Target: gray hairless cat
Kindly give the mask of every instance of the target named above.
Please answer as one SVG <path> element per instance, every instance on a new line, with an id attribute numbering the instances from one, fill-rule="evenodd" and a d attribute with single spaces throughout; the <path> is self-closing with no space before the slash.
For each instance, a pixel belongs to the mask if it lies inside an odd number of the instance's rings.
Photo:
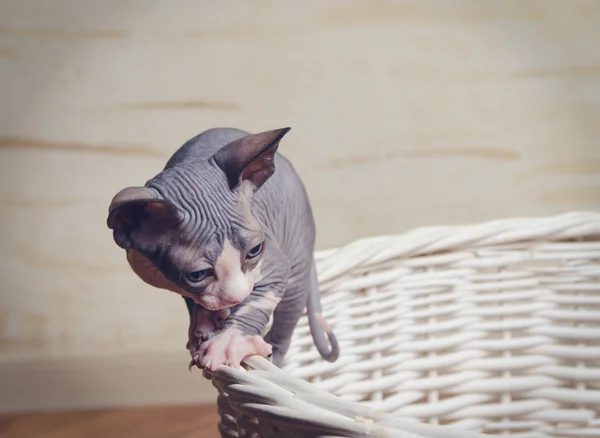
<path id="1" fill-rule="evenodd" d="M 291 128 L 286 128 L 254 134 L 232 128 L 217 128 L 208 130 L 189 140 L 175 152 L 161 172 L 141 187 L 128 187 L 116 194 L 110 205 L 107 223 L 117 244 L 125 250 L 132 270 L 147 284 L 183 295 L 191 318 L 187 347 L 192 357 L 192 364 L 212 370 L 222 364 L 238 367 L 243 359 L 251 355 L 272 355 L 273 362 L 281 367 L 293 332 L 306 305 L 313 340 L 321 356 L 332 363 L 339 357 L 339 347 L 335 336 L 322 316 L 314 257 L 315 228 L 311 207 L 303 184 L 289 161 L 277 152 L 280 140 Z M 272 314 L 273 326 L 263 339 L 262 334 Z"/>

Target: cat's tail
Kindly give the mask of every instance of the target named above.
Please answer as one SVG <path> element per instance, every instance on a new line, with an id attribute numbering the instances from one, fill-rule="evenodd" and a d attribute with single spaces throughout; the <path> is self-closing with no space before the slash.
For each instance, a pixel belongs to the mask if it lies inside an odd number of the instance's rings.
<path id="1" fill-rule="evenodd" d="M 332 329 L 321 314 L 322 310 L 320 299 L 320 294 L 315 265 L 313 261 L 310 274 L 311 278 L 311 285 L 307 300 L 307 312 L 310 330 L 316 347 L 322 357 L 329 362 L 334 362 L 338 359 L 340 351 L 339 345 L 336 337 Z"/>

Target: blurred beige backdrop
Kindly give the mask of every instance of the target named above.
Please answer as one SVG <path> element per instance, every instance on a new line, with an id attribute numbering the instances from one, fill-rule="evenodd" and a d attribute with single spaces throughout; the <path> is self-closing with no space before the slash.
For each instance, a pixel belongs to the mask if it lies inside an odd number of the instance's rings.
<path id="1" fill-rule="evenodd" d="M 196 400 L 212 392 L 191 393 L 187 385 L 201 383 L 200 373 L 188 374 L 185 347 L 188 318 L 183 300 L 170 293 L 149 288 L 133 275 L 105 224 L 108 203 L 115 192 L 128 185 L 142 184 L 159 171 L 175 148 L 201 131 L 216 126 L 234 126 L 254 132 L 286 126 L 293 127 L 279 149 L 290 158 L 305 181 L 317 217 L 319 249 L 342 245 L 360 237 L 386 233 L 399 233 L 416 226 L 467 223 L 503 217 L 542 215 L 600 207 L 600 1 L 465 1 L 153 1 L 3 0 L 0 4 L 0 201 L 2 212 L 0 267 L 2 278 L 0 314 L 0 388 L 16 388 L 21 395 L 0 400 L 0 408 Z M 59 391 L 67 376 L 78 381 Z"/>

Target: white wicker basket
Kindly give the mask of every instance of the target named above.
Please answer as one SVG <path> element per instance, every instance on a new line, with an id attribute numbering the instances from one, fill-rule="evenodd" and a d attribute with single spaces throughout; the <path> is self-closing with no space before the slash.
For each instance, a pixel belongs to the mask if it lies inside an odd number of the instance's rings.
<path id="1" fill-rule="evenodd" d="M 483 433 L 514 437 L 600 437 L 600 213 L 577 212 L 554 217 L 502 220 L 470 226 L 421 228 L 402 235 L 371 238 L 357 241 L 343 248 L 316 253 L 324 313 L 339 339 L 342 354 L 336 363 L 325 363 L 314 348 L 305 316 L 300 321 L 282 371 L 260 356 L 248 359 L 245 371 L 222 367 L 209 376 L 219 391 L 220 429 L 222 437 L 352 437 L 367 436 L 443 438 L 476 437 Z"/>

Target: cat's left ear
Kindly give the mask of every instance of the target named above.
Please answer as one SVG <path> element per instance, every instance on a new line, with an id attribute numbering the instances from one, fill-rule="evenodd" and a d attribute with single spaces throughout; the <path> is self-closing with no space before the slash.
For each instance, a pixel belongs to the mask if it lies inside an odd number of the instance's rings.
<path id="1" fill-rule="evenodd" d="M 226 174 L 231 190 L 245 181 L 251 183 L 254 191 L 258 190 L 273 174 L 275 170 L 274 158 L 281 139 L 292 128 L 283 128 L 245 136 L 229 143 L 215 153 L 212 157 L 217 165 Z"/>
<path id="2" fill-rule="evenodd" d="M 181 215 L 175 206 L 166 200 L 161 198 L 156 191 L 148 187 L 127 187 L 116 194 L 113 198 L 109 207 L 109 214 L 107 220 L 108 228 L 112 229 L 115 242 L 123 249 L 130 249 L 158 239 L 162 233 L 176 225 L 181 219 Z"/>

